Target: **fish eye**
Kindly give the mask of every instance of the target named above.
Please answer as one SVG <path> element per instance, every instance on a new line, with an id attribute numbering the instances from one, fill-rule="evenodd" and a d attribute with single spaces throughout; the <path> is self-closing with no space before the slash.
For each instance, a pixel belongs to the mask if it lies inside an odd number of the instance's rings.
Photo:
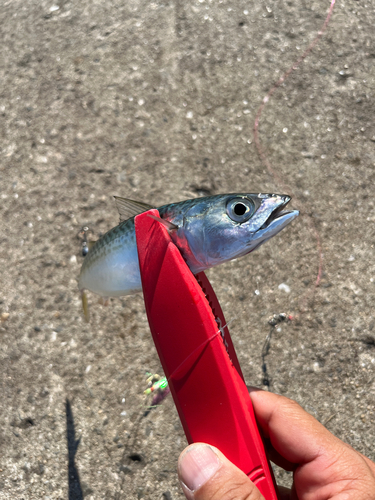
<path id="1" fill-rule="evenodd" d="M 230 218 L 235 222 L 242 223 L 248 220 L 253 215 L 254 211 L 254 205 L 249 199 L 245 198 L 233 199 L 228 202 L 227 207 L 227 213 Z"/>

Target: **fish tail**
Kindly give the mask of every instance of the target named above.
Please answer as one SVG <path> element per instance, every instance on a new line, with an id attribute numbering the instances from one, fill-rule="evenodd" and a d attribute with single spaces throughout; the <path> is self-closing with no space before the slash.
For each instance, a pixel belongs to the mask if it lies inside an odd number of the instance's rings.
<path id="1" fill-rule="evenodd" d="M 88 301 L 87 294 L 85 290 L 81 290 L 81 294 L 82 304 L 84 315 L 86 322 L 89 323 L 90 316 L 89 315 Z"/>

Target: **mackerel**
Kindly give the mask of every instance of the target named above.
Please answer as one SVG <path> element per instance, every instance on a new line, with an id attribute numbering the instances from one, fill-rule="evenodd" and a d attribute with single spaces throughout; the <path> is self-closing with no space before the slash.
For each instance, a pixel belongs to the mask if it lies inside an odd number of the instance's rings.
<path id="1" fill-rule="evenodd" d="M 170 235 L 190 269 L 194 274 L 251 252 L 274 236 L 299 215 L 297 210 L 284 210 L 290 199 L 288 195 L 235 193 L 192 199 L 159 207 L 160 222 L 167 226 Z M 89 251 L 83 263 L 79 279 L 79 289 L 83 292 L 84 309 L 87 309 L 87 301 L 83 290 L 89 290 L 104 297 L 116 297 L 138 292 L 142 289 L 138 259 L 134 220 L 134 216 L 155 207 L 123 198 L 115 197 L 120 216 L 120 224 L 110 230 L 95 243 Z"/>

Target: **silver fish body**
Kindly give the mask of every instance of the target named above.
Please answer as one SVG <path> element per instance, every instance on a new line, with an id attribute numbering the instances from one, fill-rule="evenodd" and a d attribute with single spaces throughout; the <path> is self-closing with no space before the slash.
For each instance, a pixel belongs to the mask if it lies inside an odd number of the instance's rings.
<path id="1" fill-rule="evenodd" d="M 170 223 L 170 235 L 193 273 L 199 272 L 253 251 L 280 231 L 300 213 L 296 210 L 282 211 L 290 200 L 290 196 L 270 194 L 246 194 L 226 194 L 188 200 L 162 206 L 158 210 L 161 218 Z M 121 296 L 141 291 L 141 284 L 133 216 L 112 229 L 96 242 L 85 258 L 79 279 L 79 286 L 81 290 L 87 289 L 102 296 Z"/>

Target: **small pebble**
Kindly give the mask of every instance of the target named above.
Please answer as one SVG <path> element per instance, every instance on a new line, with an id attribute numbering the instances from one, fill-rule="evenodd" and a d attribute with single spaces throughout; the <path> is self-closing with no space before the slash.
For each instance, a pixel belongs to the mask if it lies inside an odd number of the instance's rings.
<path id="1" fill-rule="evenodd" d="M 8 312 L 3 312 L 0 317 L 0 321 L 3 322 L 7 321 L 10 315 Z"/>
<path id="2" fill-rule="evenodd" d="M 290 288 L 287 284 L 283 283 L 281 283 L 278 287 L 278 289 L 287 292 L 285 293 L 290 293 L 291 289 Z"/>

